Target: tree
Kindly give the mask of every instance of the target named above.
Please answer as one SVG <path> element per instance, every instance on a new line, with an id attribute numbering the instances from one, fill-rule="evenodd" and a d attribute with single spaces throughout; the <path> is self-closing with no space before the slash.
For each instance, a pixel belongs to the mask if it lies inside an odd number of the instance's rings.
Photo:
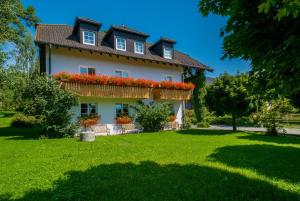
<path id="1" fill-rule="evenodd" d="M 32 26 L 40 20 L 35 16 L 35 11 L 33 7 L 31 6 L 24 8 L 20 0 L 1 0 L 0 19 L 0 64 L 4 62 L 5 57 L 5 53 L 3 51 L 3 44 L 7 42 L 11 42 L 12 43 L 17 44 L 20 39 L 24 37 L 27 32 L 26 27 L 28 27 Z"/>
<path id="2" fill-rule="evenodd" d="M 185 75 L 187 78 L 185 79 L 194 84 L 195 84 L 195 87 L 193 91 L 192 101 L 195 114 L 196 117 L 198 122 L 203 122 L 205 118 L 205 101 L 206 91 L 205 82 L 206 80 L 205 75 L 203 70 L 202 70 L 191 68 L 187 69 L 185 69 Z"/>
<path id="3" fill-rule="evenodd" d="M 228 17 L 227 23 L 225 27 L 221 29 L 221 36 L 224 38 L 223 43 L 224 54 L 223 58 L 241 58 L 245 60 L 249 60 L 252 64 L 251 76 L 260 79 L 266 80 L 266 84 L 262 86 L 268 89 L 275 89 L 276 93 L 288 96 L 295 94 L 300 94 L 300 16 L 300 0 L 206 0 L 201 0 L 199 4 L 202 15 L 206 16 L 210 13 Z"/>
<path id="4" fill-rule="evenodd" d="M 209 86 L 207 90 L 206 103 L 210 111 L 215 113 L 218 116 L 222 116 L 226 114 L 232 115 L 232 120 L 233 130 L 236 131 L 236 118 L 244 116 L 248 114 L 250 110 L 250 101 L 247 90 L 248 76 L 243 74 L 236 76 L 231 76 L 226 73 L 215 79 L 213 83 Z"/>
<path id="5" fill-rule="evenodd" d="M 73 135 L 76 127 L 71 123 L 71 117 L 72 113 L 71 108 L 78 104 L 78 100 L 76 96 L 69 92 L 62 89 L 57 81 L 46 77 L 37 76 L 36 78 L 31 80 L 27 85 L 22 94 L 22 104 L 20 109 L 24 114 L 34 116 L 38 118 L 43 120 L 44 134 L 50 137 L 64 137 Z"/>

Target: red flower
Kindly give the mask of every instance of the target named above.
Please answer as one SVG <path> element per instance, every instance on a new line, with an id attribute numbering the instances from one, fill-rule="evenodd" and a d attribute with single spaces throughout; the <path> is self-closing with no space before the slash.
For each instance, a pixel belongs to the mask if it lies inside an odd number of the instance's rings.
<path id="1" fill-rule="evenodd" d="M 76 74 L 72 74 L 64 72 L 59 73 L 52 76 L 55 80 L 63 81 L 76 82 L 80 83 L 89 84 L 111 85 L 120 86 L 131 86 L 136 87 L 155 88 L 168 89 L 189 90 L 193 90 L 195 86 L 191 83 L 176 82 L 168 81 L 164 81 L 158 82 L 141 78 L 142 79 L 126 78 L 119 77 L 100 75 Z"/>

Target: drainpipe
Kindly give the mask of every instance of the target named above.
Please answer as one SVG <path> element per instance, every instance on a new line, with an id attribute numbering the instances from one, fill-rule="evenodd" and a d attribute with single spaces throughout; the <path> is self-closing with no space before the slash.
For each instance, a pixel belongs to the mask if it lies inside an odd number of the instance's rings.
<path id="1" fill-rule="evenodd" d="M 49 59 L 48 57 L 49 61 L 49 76 L 51 76 L 51 69 L 52 71 L 51 66 L 51 52 L 52 46 L 50 43 L 49 48 Z"/>

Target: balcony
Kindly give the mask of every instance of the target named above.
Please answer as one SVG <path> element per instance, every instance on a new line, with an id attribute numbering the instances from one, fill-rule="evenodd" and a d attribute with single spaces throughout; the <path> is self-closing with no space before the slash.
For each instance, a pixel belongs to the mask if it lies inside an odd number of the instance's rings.
<path id="1" fill-rule="evenodd" d="M 152 98 L 160 100 L 186 100 L 190 99 L 194 85 L 191 83 L 164 81 L 158 82 L 151 80 L 128 78 L 117 77 L 101 75 L 72 74 L 71 74 L 62 72 L 53 76 L 53 78 L 61 82 L 64 89 L 71 91 L 80 96 L 94 97 L 107 98 L 122 98 L 143 99 L 147 99 Z"/>
<path id="2" fill-rule="evenodd" d="M 153 91 L 153 95 L 154 99 L 167 100 L 188 100 L 190 99 L 192 94 L 192 90 L 187 90 L 169 89 L 154 89 Z"/>
<path id="3" fill-rule="evenodd" d="M 124 98 L 143 99 L 147 99 L 151 97 L 152 92 L 152 88 L 133 87 L 127 86 L 118 86 L 108 85 L 92 84 L 88 84 L 72 82 L 62 82 L 65 89 L 71 91 L 80 96 L 94 97 L 109 98 Z"/>

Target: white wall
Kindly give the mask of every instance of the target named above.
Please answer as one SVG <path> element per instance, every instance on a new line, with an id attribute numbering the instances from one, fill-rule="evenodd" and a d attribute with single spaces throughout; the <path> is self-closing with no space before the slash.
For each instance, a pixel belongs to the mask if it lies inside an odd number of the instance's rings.
<path id="1" fill-rule="evenodd" d="M 51 48 L 51 69 L 52 75 L 63 71 L 73 73 L 79 73 L 79 65 L 88 66 L 96 68 L 96 74 L 111 75 L 115 76 L 115 70 L 124 70 L 128 71 L 130 77 L 148 79 L 158 81 L 162 81 L 165 75 L 169 75 L 173 76 L 173 81 L 182 81 L 182 75 L 183 69 L 180 67 L 152 64 L 148 62 L 136 61 L 132 59 L 121 58 L 100 55 L 99 53 L 95 53 L 91 54 L 90 52 L 75 50 L 70 50 L 63 48 Z M 132 104 L 138 100 L 126 99 L 114 99 L 102 98 L 80 97 L 80 103 L 97 103 L 98 107 L 98 112 L 101 116 L 101 124 L 113 124 L 115 116 L 115 103 L 125 103 Z M 182 114 L 183 108 L 182 101 L 171 101 L 174 105 L 176 116 L 176 121 L 181 124 L 182 122 Z M 73 108 L 74 113 L 73 120 L 75 121 L 80 114 L 80 105 Z M 46 55 L 46 72 L 49 73 L 49 51 L 47 48 Z"/>
<path id="2" fill-rule="evenodd" d="M 173 81 L 182 81 L 182 75 L 183 69 L 180 67 L 172 66 L 168 65 L 152 64 L 150 62 L 136 61 L 133 59 L 128 59 L 121 57 L 117 58 L 116 56 L 106 56 L 95 53 L 91 54 L 90 52 L 84 51 L 80 52 L 79 50 L 70 50 L 63 48 L 51 48 L 51 69 L 52 75 L 63 71 L 73 73 L 79 73 L 79 66 L 88 66 L 96 68 L 96 74 L 111 75 L 115 75 L 115 70 L 125 70 L 129 72 L 129 77 L 148 79 L 158 81 L 162 81 L 165 75 L 169 75 L 173 76 Z M 49 71 L 49 63 L 48 59 L 49 51 L 47 51 L 46 64 L 47 62 L 47 74 Z"/>

